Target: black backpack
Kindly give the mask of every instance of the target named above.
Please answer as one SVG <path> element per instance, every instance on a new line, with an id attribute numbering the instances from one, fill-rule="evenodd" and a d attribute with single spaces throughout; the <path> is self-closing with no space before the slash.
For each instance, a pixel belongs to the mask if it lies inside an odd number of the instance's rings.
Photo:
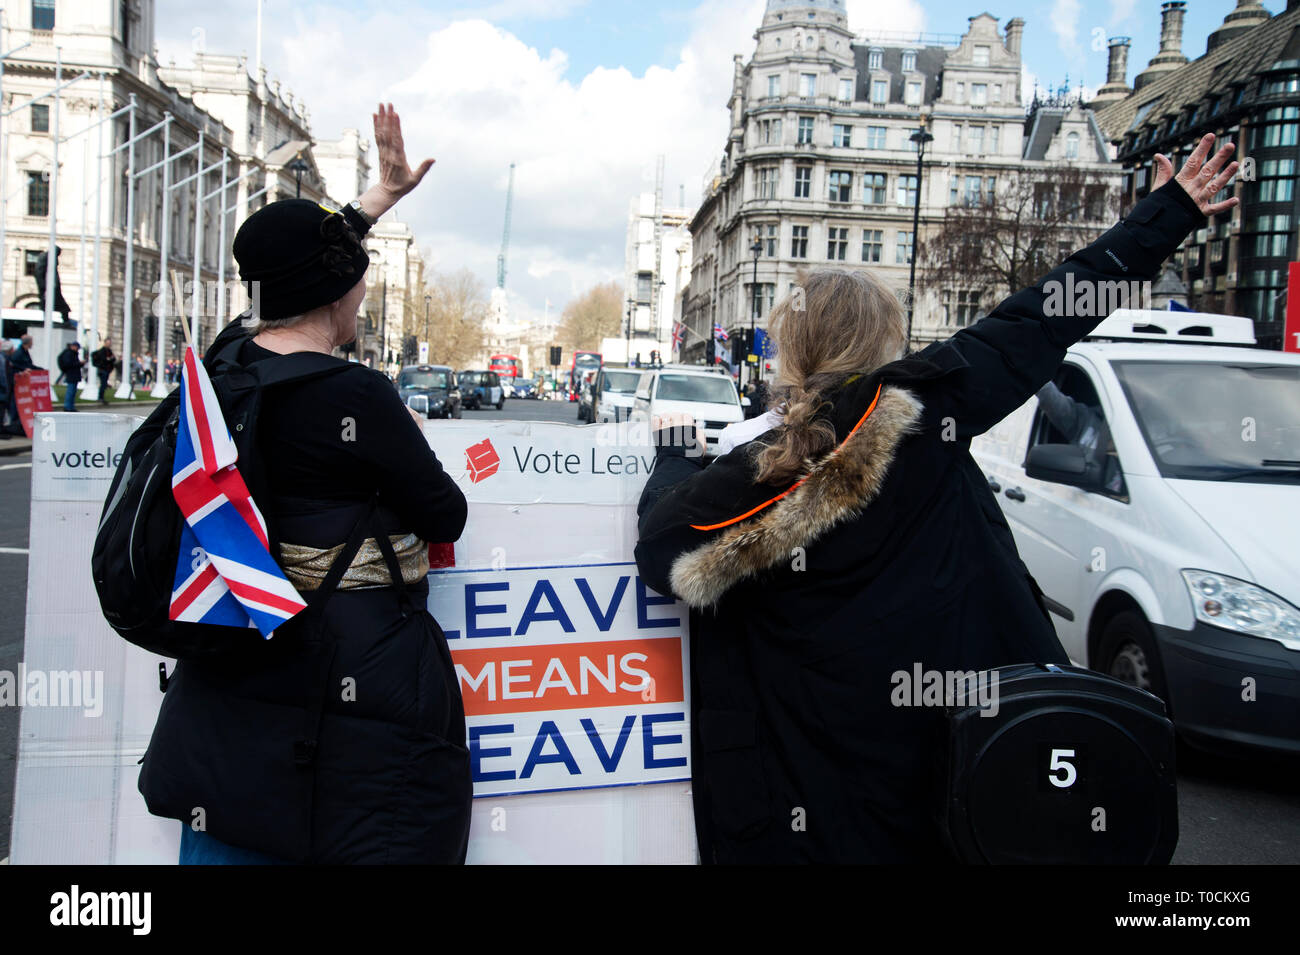
<path id="1" fill-rule="evenodd" d="M 991 675 L 997 674 L 996 691 L 984 695 L 986 704 L 996 699 L 996 712 L 970 692 L 946 709 L 948 734 L 939 817 L 948 844 L 960 862 L 982 864 L 1168 864 L 1178 838 L 1174 729 L 1160 698 L 1097 672 L 1069 666 L 1026 664 L 982 672 L 975 681 L 992 690 Z"/>
<path id="2" fill-rule="evenodd" d="M 209 659 L 246 653 L 265 643 L 258 629 L 169 620 L 169 610 L 179 553 L 183 518 L 170 488 L 180 413 L 179 388 L 162 401 L 128 440 L 104 505 L 92 553 L 92 574 L 105 618 L 124 639 L 151 652 L 179 659 Z M 256 502 L 267 487 L 255 450 L 258 412 L 264 389 L 330 375 L 348 367 L 331 356 L 317 353 L 295 353 L 239 365 L 238 352 L 248 335 L 232 335 L 223 344 L 219 336 L 208 368 L 213 388 L 238 452 L 237 466 Z M 273 550 L 276 540 L 271 518 L 263 509 Z"/>

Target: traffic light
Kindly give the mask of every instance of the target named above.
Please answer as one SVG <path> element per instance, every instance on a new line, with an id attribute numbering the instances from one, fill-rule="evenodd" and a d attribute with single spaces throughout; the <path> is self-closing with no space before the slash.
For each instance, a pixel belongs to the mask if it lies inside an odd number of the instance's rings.
<path id="1" fill-rule="evenodd" d="M 738 329 L 731 338 L 732 351 L 731 364 L 735 365 L 743 363 L 748 352 L 748 346 L 747 341 L 748 333 L 748 329 Z"/>
<path id="2" fill-rule="evenodd" d="M 550 366 L 559 366 L 561 363 L 561 346 L 556 345 L 552 345 L 549 350 Z"/>
<path id="3" fill-rule="evenodd" d="M 706 346 L 706 364 L 712 366 L 716 364 L 717 358 L 716 340 L 710 339 Z"/>

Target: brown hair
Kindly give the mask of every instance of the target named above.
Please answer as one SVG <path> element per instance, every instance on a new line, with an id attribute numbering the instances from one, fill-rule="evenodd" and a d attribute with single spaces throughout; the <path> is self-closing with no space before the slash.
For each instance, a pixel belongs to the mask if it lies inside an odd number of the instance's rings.
<path id="1" fill-rule="evenodd" d="M 895 292 L 866 270 L 827 268 L 798 273 L 794 290 L 774 307 L 768 323 L 780 360 L 773 406 L 783 406 L 783 426 L 773 433 L 774 441 L 758 455 L 757 481 L 783 485 L 808 469 L 817 458 L 835 447 L 836 437 L 832 423 L 820 411 L 829 404 L 826 394 L 855 372 L 868 373 L 902 356 L 905 342 L 904 310 Z"/>

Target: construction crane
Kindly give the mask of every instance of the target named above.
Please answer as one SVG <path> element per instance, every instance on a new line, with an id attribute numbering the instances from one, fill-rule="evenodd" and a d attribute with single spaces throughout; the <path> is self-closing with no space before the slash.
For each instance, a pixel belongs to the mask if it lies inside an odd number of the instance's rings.
<path id="1" fill-rule="evenodd" d="M 506 261 L 510 236 L 515 163 L 511 163 L 509 169 L 509 179 L 506 202 L 502 243 L 498 259 L 497 288 L 505 289 L 506 273 Z"/>

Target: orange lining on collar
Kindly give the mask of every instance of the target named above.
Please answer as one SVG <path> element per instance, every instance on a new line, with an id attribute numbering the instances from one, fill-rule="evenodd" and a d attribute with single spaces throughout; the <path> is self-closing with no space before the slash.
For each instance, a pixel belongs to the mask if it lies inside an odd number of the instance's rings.
<path id="1" fill-rule="evenodd" d="M 780 500 L 802 484 L 808 478 L 804 477 L 780 494 L 735 517 L 719 523 L 708 525 L 690 525 L 693 529 L 704 531 L 720 529 L 743 520 Z M 861 426 L 872 413 L 877 405 L 883 385 L 883 382 L 877 386 L 877 391 L 869 407 L 845 438 L 830 454 L 836 454 Z"/>

